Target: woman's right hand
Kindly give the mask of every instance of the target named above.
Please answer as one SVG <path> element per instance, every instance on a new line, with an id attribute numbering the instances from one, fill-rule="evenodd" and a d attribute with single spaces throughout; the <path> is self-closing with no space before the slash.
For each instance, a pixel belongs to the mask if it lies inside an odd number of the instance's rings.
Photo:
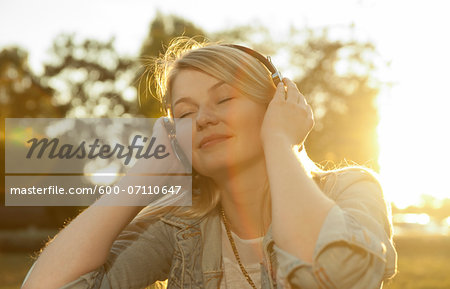
<path id="1" fill-rule="evenodd" d="M 171 173 L 191 173 L 192 169 L 191 162 L 192 164 L 192 136 L 191 119 L 177 119 L 176 122 L 166 117 L 159 117 L 155 123 L 153 129 L 153 135 L 158 143 L 161 143 L 169 154 L 166 160 L 170 168 L 168 172 Z"/>
<path id="2" fill-rule="evenodd" d="M 174 195 L 172 199 L 170 195 L 156 194 L 149 194 L 149 188 L 155 188 L 159 190 L 163 188 L 174 188 L 174 186 L 181 186 L 182 194 L 191 193 L 191 176 L 181 176 L 178 174 L 190 174 L 192 170 L 191 162 L 192 158 L 191 148 L 192 142 L 191 138 L 192 132 L 190 119 L 177 119 L 175 125 L 177 134 L 178 150 L 178 154 L 183 153 L 185 157 L 184 161 L 187 165 L 178 159 L 172 146 L 171 141 L 164 123 L 164 117 L 160 117 L 156 121 L 153 126 L 152 136 L 149 138 L 154 138 L 151 152 L 156 154 L 149 158 L 139 158 L 119 181 L 113 185 L 120 187 L 118 195 L 103 196 L 101 200 L 97 201 L 97 205 L 103 205 L 112 206 L 121 205 L 146 206 L 156 202 L 160 205 L 169 205 L 180 200 L 185 195 Z M 152 142 L 149 139 L 147 143 Z"/>
<path id="3" fill-rule="evenodd" d="M 137 159 L 137 160 L 126 173 L 131 175 L 138 174 L 162 174 L 185 173 L 191 173 L 191 166 L 188 172 L 182 162 L 177 157 L 172 147 L 171 141 L 165 126 L 164 123 L 164 117 L 160 117 L 154 122 L 151 138 L 155 139 L 152 149 L 152 154 L 158 147 L 158 158 L 154 156 L 148 159 L 144 158 Z M 179 147 L 187 158 L 188 162 L 192 164 L 192 139 L 191 134 L 190 119 L 178 119 L 175 124 L 177 135 L 177 140 Z M 150 143 L 150 139 L 147 143 Z"/>

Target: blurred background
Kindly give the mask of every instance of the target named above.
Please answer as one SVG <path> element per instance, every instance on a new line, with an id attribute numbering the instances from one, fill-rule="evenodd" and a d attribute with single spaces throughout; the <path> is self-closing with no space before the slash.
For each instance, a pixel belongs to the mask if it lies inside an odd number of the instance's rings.
<path id="1" fill-rule="evenodd" d="M 307 152 L 314 161 L 329 169 L 351 164 L 365 165 L 379 173 L 386 198 L 392 208 L 400 273 L 383 288 L 450 288 L 450 189 L 446 182 L 450 142 L 447 126 L 450 122 L 448 81 L 450 62 L 450 42 L 447 35 L 450 24 L 447 1 L 389 1 L 385 0 L 301 1 L 235 1 L 113 1 L 0 0 L 0 76 L 1 150 L 0 155 L 2 175 L 0 187 L 2 202 L 0 209 L 0 289 L 18 288 L 40 248 L 84 208 L 75 207 L 6 207 L 4 201 L 4 118 L 119 117 L 159 117 L 161 113 L 159 103 L 151 97 L 143 97 L 138 84 L 147 59 L 161 53 L 173 37 L 182 35 L 246 45 L 272 57 L 274 63 L 284 75 L 294 80 L 314 110 L 316 124 L 306 143 Z"/>

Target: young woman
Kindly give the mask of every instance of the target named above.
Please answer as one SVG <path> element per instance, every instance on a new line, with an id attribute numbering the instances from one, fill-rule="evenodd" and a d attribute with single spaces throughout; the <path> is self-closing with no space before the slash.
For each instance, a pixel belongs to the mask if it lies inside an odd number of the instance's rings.
<path id="1" fill-rule="evenodd" d="M 47 245 L 27 276 L 23 288 L 144 288 L 160 280 L 168 280 L 168 288 L 380 288 L 384 281 L 396 274 L 396 252 L 393 245 L 390 213 L 375 175 L 369 169 L 353 167 L 330 171 L 322 171 L 308 158 L 303 144 L 314 124 L 311 108 L 292 81 L 285 78 L 277 85 L 267 67 L 251 53 L 234 46 L 219 44 L 201 44 L 189 39 L 179 38 L 174 41 L 164 56 L 156 61 L 153 75 L 159 88 L 158 94 L 171 117 L 192 119 L 192 140 L 193 194 L 191 207 L 169 207 L 157 209 L 138 207 L 113 207 L 91 206 L 78 216 Z M 159 120 L 154 128 L 161 133 L 164 129 Z"/>

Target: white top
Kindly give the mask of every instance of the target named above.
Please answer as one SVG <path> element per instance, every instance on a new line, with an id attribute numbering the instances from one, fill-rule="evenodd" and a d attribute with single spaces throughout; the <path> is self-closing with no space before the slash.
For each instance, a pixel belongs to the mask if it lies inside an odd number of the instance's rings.
<path id="1" fill-rule="evenodd" d="M 261 288 L 261 265 L 263 261 L 263 248 L 262 244 L 264 236 L 253 239 L 241 239 L 232 230 L 231 233 L 236 246 L 239 256 L 244 267 L 257 288 Z M 244 288 L 252 289 L 252 287 L 248 282 L 243 274 L 234 254 L 234 253 L 227 235 L 226 229 L 222 221 L 221 223 L 222 229 L 222 258 L 223 262 L 222 265 L 224 269 L 224 275 L 221 281 L 220 287 L 221 289 Z"/>

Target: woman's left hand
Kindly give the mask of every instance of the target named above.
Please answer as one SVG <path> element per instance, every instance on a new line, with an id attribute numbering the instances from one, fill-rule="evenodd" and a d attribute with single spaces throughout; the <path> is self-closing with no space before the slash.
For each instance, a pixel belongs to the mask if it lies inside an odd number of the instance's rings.
<path id="1" fill-rule="evenodd" d="M 299 91 L 295 83 L 285 77 L 283 81 L 286 86 L 286 91 L 281 81 L 278 85 L 273 98 L 269 104 L 265 114 L 261 129 L 261 135 L 263 146 L 271 142 L 280 144 L 280 141 L 286 141 L 290 145 L 302 145 L 311 130 L 314 126 L 314 119 L 312 110 L 306 101 L 305 97 Z"/>

